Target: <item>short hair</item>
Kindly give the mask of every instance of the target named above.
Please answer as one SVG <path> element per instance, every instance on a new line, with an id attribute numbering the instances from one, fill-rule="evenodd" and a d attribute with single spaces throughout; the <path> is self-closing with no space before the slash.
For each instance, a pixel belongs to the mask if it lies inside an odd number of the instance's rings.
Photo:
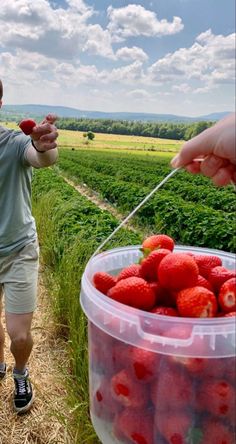
<path id="1" fill-rule="evenodd" d="M 1 79 L 0 80 L 0 101 L 2 99 L 3 93 L 3 85 Z"/>

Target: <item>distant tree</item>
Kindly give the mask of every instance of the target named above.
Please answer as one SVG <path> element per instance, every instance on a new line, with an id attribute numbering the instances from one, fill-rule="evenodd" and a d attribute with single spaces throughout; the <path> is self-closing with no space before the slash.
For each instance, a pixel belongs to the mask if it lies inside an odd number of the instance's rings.
<path id="1" fill-rule="evenodd" d="M 88 140 L 93 140 L 95 138 L 95 134 L 91 131 L 89 131 L 88 130 L 87 135 Z"/>

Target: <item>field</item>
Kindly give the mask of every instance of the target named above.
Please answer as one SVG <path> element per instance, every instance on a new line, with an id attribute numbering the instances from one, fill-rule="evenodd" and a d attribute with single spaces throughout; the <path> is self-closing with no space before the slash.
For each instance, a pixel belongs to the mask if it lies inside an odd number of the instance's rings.
<path id="1" fill-rule="evenodd" d="M 79 299 L 81 277 L 87 262 L 100 243 L 119 225 L 119 220 L 108 211 L 89 201 L 64 181 L 64 177 L 96 193 L 100 200 L 114 206 L 124 217 L 171 171 L 170 160 L 181 145 L 181 142 L 156 139 L 96 134 L 95 140 L 86 145 L 82 133 L 67 131 L 60 131 L 59 142 L 59 160 L 56 167 L 35 171 L 33 183 L 33 210 L 37 223 L 41 247 L 41 256 L 44 267 L 44 276 L 51 298 L 51 304 L 59 334 L 65 338 L 69 346 L 71 372 L 68 386 L 69 400 L 71 412 L 71 425 L 79 439 L 72 444 L 99 444 L 89 418 L 87 321 L 81 309 Z M 235 251 L 235 194 L 232 186 L 218 189 L 205 177 L 192 175 L 180 170 L 160 191 L 156 193 L 148 203 L 140 209 L 133 221 L 134 231 L 127 228 L 121 229 L 105 248 L 111 248 L 123 245 L 140 244 L 143 233 L 163 232 L 174 237 L 176 243 Z"/>

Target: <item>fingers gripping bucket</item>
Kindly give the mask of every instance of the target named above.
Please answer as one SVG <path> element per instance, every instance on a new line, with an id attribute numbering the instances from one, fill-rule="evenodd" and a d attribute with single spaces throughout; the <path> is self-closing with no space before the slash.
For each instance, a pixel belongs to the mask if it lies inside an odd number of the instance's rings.
<path id="1" fill-rule="evenodd" d="M 174 420 L 180 424 L 180 436 L 186 436 L 186 440 L 181 441 L 176 439 L 176 443 L 198 443 L 217 444 L 217 441 L 202 441 L 205 424 L 214 424 L 227 435 L 233 436 L 235 424 L 235 393 L 234 389 L 235 379 L 235 318 L 185 318 L 162 316 L 128 307 L 108 298 L 94 288 L 92 281 L 93 274 L 98 271 L 105 271 L 115 275 L 123 268 L 139 260 L 140 254 L 139 246 L 114 249 L 91 258 L 87 265 L 82 278 L 81 303 L 89 322 L 89 365 L 90 387 L 90 409 L 92 421 L 97 435 L 104 444 L 124 443 L 165 444 L 172 441 L 165 440 L 162 436 L 167 436 Z M 221 251 L 192 247 L 176 247 L 174 251 L 218 255 L 222 260 L 223 265 L 229 269 L 235 269 L 235 255 Z M 123 403 L 117 400 L 113 390 L 114 381 L 119 382 L 121 392 L 129 386 L 130 394 Z M 131 420 L 136 420 L 137 430 L 133 441 L 127 440 L 123 428 L 129 428 Z M 211 390 L 222 390 L 222 401 L 211 403 Z M 146 441 L 140 431 L 145 431 Z"/>

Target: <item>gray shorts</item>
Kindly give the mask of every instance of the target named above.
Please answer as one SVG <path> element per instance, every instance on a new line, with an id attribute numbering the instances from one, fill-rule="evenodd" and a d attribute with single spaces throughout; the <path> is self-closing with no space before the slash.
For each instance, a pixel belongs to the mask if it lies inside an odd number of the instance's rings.
<path id="1" fill-rule="evenodd" d="M 24 314 L 32 312 L 36 309 L 37 301 L 38 267 L 39 269 L 39 251 L 38 242 L 35 241 L 28 244 L 19 251 L 3 257 L 0 257 L 0 303 L 3 293 L 5 297 L 5 308 L 6 312 L 18 314 Z"/>

